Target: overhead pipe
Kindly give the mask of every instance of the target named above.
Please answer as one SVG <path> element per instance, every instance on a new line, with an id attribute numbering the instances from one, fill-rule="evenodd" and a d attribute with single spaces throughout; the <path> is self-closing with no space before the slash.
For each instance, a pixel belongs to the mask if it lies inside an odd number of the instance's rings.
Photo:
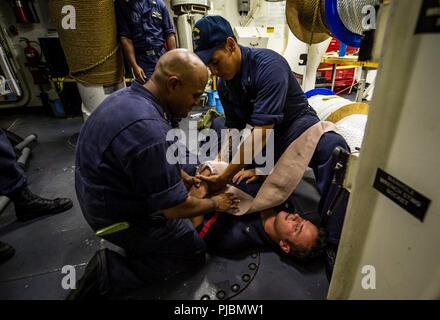
<path id="1" fill-rule="evenodd" d="M 20 87 L 22 94 L 19 99 L 19 100 L 11 102 L 0 102 L 0 109 L 13 108 L 22 107 L 27 105 L 31 99 L 30 88 L 29 84 L 25 77 L 22 69 L 16 60 L 16 57 L 12 54 L 10 54 L 12 58 L 9 61 L 13 68 L 17 77 L 18 82 L 20 83 Z M 0 23 L 0 38 L 2 41 L 3 51 L 5 51 L 5 54 L 12 53 L 11 48 L 10 40 L 6 35 L 3 24 Z"/>

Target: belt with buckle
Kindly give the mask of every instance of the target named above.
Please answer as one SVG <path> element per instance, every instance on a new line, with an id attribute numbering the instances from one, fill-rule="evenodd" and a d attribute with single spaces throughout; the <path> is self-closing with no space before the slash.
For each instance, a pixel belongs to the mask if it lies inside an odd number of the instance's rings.
<path id="1" fill-rule="evenodd" d="M 153 48 L 152 50 L 146 50 L 145 53 L 147 56 L 151 56 L 156 54 L 156 52 Z"/>
<path id="2" fill-rule="evenodd" d="M 150 48 L 146 49 L 136 49 L 136 53 L 140 54 L 144 54 L 148 56 L 152 56 L 160 53 L 162 49 L 163 48 Z"/>

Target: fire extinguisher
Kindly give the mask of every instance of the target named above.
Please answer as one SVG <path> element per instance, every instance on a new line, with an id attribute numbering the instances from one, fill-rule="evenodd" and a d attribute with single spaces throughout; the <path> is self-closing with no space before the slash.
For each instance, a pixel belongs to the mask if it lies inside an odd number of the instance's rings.
<path id="1" fill-rule="evenodd" d="M 39 18 L 37 14 L 32 0 L 14 0 L 13 3 L 14 10 L 17 22 L 18 23 L 37 23 L 39 22 Z"/>
<path id="2" fill-rule="evenodd" d="M 47 77 L 45 73 L 44 68 L 41 64 L 41 53 L 39 50 L 32 46 L 33 43 L 39 45 L 39 43 L 35 41 L 32 41 L 26 38 L 21 38 L 20 41 L 26 42 L 26 46 L 24 49 L 24 53 L 26 60 L 25 65 L 31 73 L 33 78 L 34 84 L 39 85 L 48 83 Z"/>
<path id="3" fill-rule="evenodd" d="M 26 60 L 26 66 L 34 67 L 38 66 L 39 62 L 40 62 L 41 56 L 40 52 L 35 48 L 32 45 L 32 43 L 36 43 L 39 45 L 37 41 L 32 41 L 26 38 L 21 38 L 20 41 L 26 42 L 26 47 L 24 48 L 24 52 Z"/>
<path id="4" fill-rule="evenodd" d="M 19 0 L 15 0 L 14 2 L 15 8 L 14 6 L 16 18 L 18 23 L 29 23 L 31 22 L 31 18 L 30 18 L 28 6 L 26 1 Z"/>

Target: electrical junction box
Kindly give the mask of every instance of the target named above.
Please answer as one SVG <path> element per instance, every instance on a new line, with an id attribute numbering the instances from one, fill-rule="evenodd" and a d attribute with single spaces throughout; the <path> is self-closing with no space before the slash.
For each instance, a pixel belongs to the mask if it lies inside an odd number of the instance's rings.
<path id="1" fill-rule="evenodd" d="M 269 38 L 266 33 L 260 32 L 257 27 L 234 27 L 234 33 L 236 37 L 239 44 L 250 47 L 267 48 Z"/>
<path id="2" fill-rule="evenodd" d="M 252 0 L 238 0 L 237 7 L 238 5 L 238 10 L 240 14 L 245 13 L 247 14 L 250 10 L 250 1 Z"/>

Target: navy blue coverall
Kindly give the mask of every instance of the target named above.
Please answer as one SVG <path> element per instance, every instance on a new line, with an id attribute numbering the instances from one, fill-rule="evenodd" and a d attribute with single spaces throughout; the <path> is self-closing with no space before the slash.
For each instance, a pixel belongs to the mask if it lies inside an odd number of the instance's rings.
<path id="1" fill-rule="evenodd" d="M 166 51 L 164 45 L 168 36 L 174 32 L 173 24 L 163 0 L 133 0 L 129 1 L 121 0 L 116 0 L 116 6 L 117 28 L 119 36 L 123 36 L 131 39 L 135 50 L 136 60 L 138 64 L 144 71 L 149 80 L 159 59 Z"/>
<path id="2" fill-rule="evenodd" d="M 294 76 L 286 60 L 280 54 L 268 49 L 251 48 L 240 46 L 242 58 L 241 71 L 230 81 L 221 80 L 218 86 L 219 96 L 223 105 L 226 119 L 225 126 L 229 128 L 244 129 L 247 123 L 253 126 L 274 125 L 274 157 L 275 163 L 290 144 L 307 129 L 320 121 L 316 113 L 309 105 L 307 99 Z M 325 213 L 334 196 L 334 192 L 329 192 L 334 173 L 335 160 L 331 152 L 337 147 L 350 150 L 344 138 L 335 132 L 327 132 L 321 137 L 310 163 L 309 167 L 313 169 L 321 199 L 319 209 L 321 216 Z M 341 211 L 336 215 L 344 217 L 346 201 L 337 210 Z M 328 238 L 332 241 L 338 241 L 338 239 Z"/>
<path id="3" fill-rule="evenodd" d="M 7 195 L 22 187 L 26 184 L 26 178 L 23 169 L 17 164 L 16 159 L 16 155 L 13 148 L 10 143 L 5 133 L 0 128 L 0 195 Z"/>
<path id="4" fill-rule="evenodd" d="M 208 249 L 217 253 L 224 254 L 234 254 L 257 248 L 270 248 L 276 251 L 281 252 L 279 245 L 270 238 L 264 229 L 260 212 L 237 216 L 221 213 L 217 218 L 214 223 L 204 235 L 203 239 L 207 245 Z M 337 246 L 339 241 L 343 224 L 345 212 L 345 206 L 342 210 L 338 210 L 330 217 L 325 229 L 327 233 L 329 243 Z M 247 184 L 243 181 L 239 184 L 233 184 L 243 191 L 255 197 L 263 182 L 258 181 Z M 283 210 L 289 212 L 298 212 L 294 210 L 294 203 L 289 197 L 284 204 L 273 209 L 277 212 Z M 211 218 L 211 214 L 205 215 L 205 222 Z M 204 226 L 204 224 L 198 227 L 200 231 Z M 330 186 L 330 192 L 333 192 L 333 186 Z"/>
<path id="5" fill-rule="evenodd" d="M 103 237 L 107 240 L 124 249 L 127 255 L 125 259 L 111 250 L 107 255 L 106 277 L 111 285 L 110 292 L 117 294 L 124 293 L 124 290 L 139 288 L 152 281 L 159 280 L 192 268 L 204 262 L 205 245 L 187 219 L 166 220 L 161 210 L 173 207 L 185 202 L 188 192 L 182 180 L 179 164 L 169 164 L 166 158 L 166 150 L 172 142 L 166 140 L 166 134 L 172 128 L 169 119 L 155 97 L 136 80 L 131 86 L 114 93 L 105 100 L 90 117 L 82 128 L 77 145 L 75 177 L 75 185 L 78 199 L 87 222 L 95 230 L 123 221 L 129 222 L 131 228 Z"/>

